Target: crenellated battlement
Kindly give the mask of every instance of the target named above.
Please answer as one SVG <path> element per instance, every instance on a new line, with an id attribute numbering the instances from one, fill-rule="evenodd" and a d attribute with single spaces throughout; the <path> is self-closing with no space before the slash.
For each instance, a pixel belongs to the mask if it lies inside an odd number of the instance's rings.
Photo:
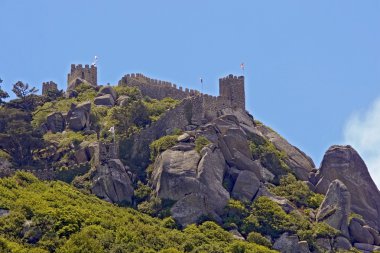
<path id="1" fill-rule="evenodd" d="M 187 97 L 201 94 L 199 91 L 182 87 L 172 83 L 160 80 L 150 78 L 140 73 L 134 73 L 125 75 L 119 82 L 118 85 L 123 86 L 130 86 L 139 88 L 143 95 L 146 96 L 157 99 L 162 99 L 166 97 L 170 97 L 174 99 L 183 99 Z"/>
<path id="2" fill-rule="evenodd" d="M 203 97 L 203 102 L 205 111 L 210 112 L 213 110 L 217 110 L 220 108 L 224 108 L 228 107 L 245 109 L 244 76 L 239 76 L 229 75 L 219 79 L 219 96 L 212 96 L 207 94 L 203 94 L 196 90 L 185 88 L 172 83 L 155 79 L 152 79 L 140 73 L 126 74 L 119 82 L 118 85 L 130 86 L 139 88 L 143 96 L 148 96 L 157 99 L 161 99 L 168 97 L 181 100 L 185 98 L 197 96 Z"/>
<path id="3" fill-rule="evenodd" d="M 78 78 L 82 79 L 86 81 L 95 86 L 97 86 L 97 68 L 95 65 L 91 65 L 91 66 L 87 64 L 83 67 L 83 65 L 82 64 L 74 65 L 76 64 L 71 64 L 71 68 L 70 72 L 67 77 L 67 80 L 68 90 L 72 88 L 72 83 Z"/>
<path id="4" fill-rule="evenodd" d="M 235 76 L 231 74 L 226 77 L 220 78 L 219 81 L 219 90 L 220 96 L 231 102 L 231 107 L 236 108 L 240 108 L 245 109 L 245 93 L 244 80 L 244 76 Z"/>
<path id="5" fill-rule="evenodd" d="M 51 92 L 58 91 L 58 87 L 56 83 L 52 81 L 48 81 L 50 82 L 43 82 L 42 85 L 42 95 L 47 96 L 49 95 L 49 91 Z"/>

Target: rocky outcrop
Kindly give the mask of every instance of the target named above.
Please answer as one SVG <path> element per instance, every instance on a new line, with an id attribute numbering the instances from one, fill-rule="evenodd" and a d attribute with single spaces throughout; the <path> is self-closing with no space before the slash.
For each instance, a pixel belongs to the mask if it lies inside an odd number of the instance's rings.
<path id="1" fill-rule="evenodd" d="M 114 106 L 115 102 L 114 98 L 109 94 L 104 94 L 106 95 L 99 96 L 95 98 L 94 103 L 96 105 L 101 106 L 105 106 L 110 107 Z"/>
<path id="2" fill-rule="evenodd" d="M 53 112 L 55 113 L 52 113 L 47 116 L 46 125 L 47 129 L 51 131 L 53 133 L 61 132 L 64 131 L 66 123 L 62 113 L 58 112 Z"/>
<path id="3" fill-rule="evenodd" d="M 195 150 L 175 147 L 165 151 L 156 159 L 152 176 L 152 182 L 157 196 L 163 199 L 168 199 L 177 201 L 171 209 L 172 216 L 181 224 L 185 225 L 196 222 L 202 215 L 207 215 L 217 219 L 221 213 L 229 198 L 229 194 L 223 186 L 223 176 L 226 169 L 224 159 L 219 149 L 212 147 L 205 147 L 199 155 Z"/>
<path id="4" fill-rule="evenodd" d="M 241 171 L 237 177 L 231 194 L 233 198 L 243 201 L 251 201 L 258 191 L 258 190 L 260 186 L 260 181 L 257 177 L 256 174 L 250 171 L 244 170 L 246 171 Z"/>
<path id="5" fill-rule="evenodd" d="M 68 92 L 70 90 L 76 89 L 75 88 L 82 84 L 94 86 L 94 85 L 85 80 L 81 78 L 77 78 L 79 77 L 76 78 L 69 83 L 67 88 Z"/>
<path id="6" fill-rule="evenodd" d="M 100 88 L 98 95 L 100 96 L 108 94 L 112 96 L 113 100 L 116 101 L 117 99 L 117 94 L 113 87 L 108 85 L 106 86 L 104 86 Z"/>
<path id="7" fill-rule="evenodd" d="M 116 101 L 117 105 L 120 106 L 127 106 L 130 99 L 130 97 L 125 95 L 122 95 L 118 97 Z"/>
<path id="8" fill-rule="evenodd" d="M 370 245 L 374 244 L 374 239 L 372 235 L 369 231 L 369 230 L 363 227 L 364 223 L 364 222 L 359 219 L 355 218 L 352 218 L 350 222 L 349 228 L 350 234 L 354 242 L 361 243 L 372 244 Z"/>
<path id="9" fill-rule="evenodd" d="M 300 252 L 299 241 L 297 235 L 290 235 L 286 232 L 281 235 L 280 238 L 277 239 L 273 245 L 273 249 L 280 251 L 282 253 L 289 253 Z"/>
<path id="10" fill-rule="evenodd" d="M 309 174 L 315 167 L 314 163 L 310 157 L 296 147 L 287 142 L 287 141 L 278 134 L 269 128 L 263 125 L 258 125 L 257 128 L 262 135 L 275 145 L 276 148 L 286 154 L 285 162 L 294 173 L 297 178 L 304 181 L 308 181 Z"/>
<path id="11" fill-rule="evenodd" d="M 350 212 L 350 203 L 351 197 L 349 192 L 346 186 L 342 182 L 338 180 L 334 180 L 329 187 L 326 195 L 318 210 L 316 218 L 318 222 L 325 222 L 334 228 L 341 231 L 344 236 L 349 237 L 348 228 L 348 219 Z"/>
<path id="12" fill-rule="evenodd" d="M 368 224 L 378 230 L 380 225 L 380 193 L 372 179 L 364 162 L 357 152 L 350 146 L 332 146 L 327 151 L 322 161 L 320 170 L 316 173 L 316 182 L 317 180 L 316 191 L 319 193 L 325 194 L 327 192 L 329 184 L 336 179 L 339 179 L 347 188 L 351 195 L 351 211 L 360 215 L 361 215 Z"/>
<path id="13" fill-rule="evenodd" d="M 68 122 L 68 126 L 71 130 L 76 131 L 80 131 L 90 126 L 90 119 L 91 103 L 89 102 L 85 102 L 78 105 L 72 104 L 70 109 L 67 115 Z"/>
<path id="14" fill-rule="evenodd" d="M 372 244 L 359 243 L 355 243 L 354 246 L 356 248 L 363 251 L 364 252 L 369 252 L 380 251 L 380 246 L 370 245 Z"/>
<path id="15" fill-rule="evenodd" d="M 334 243 L 333 245 L 335 250 L 349 250 L 353 247 L 352 246 L 349 240 L 346 238 L 342 236 L 339 236 L 335 238 Z"/>
<path id="16" fill-rule="evenodd" d="M 106 163 L 104 163 L 97 166 L 92 179 L 93 183 L 91 188 L 91 192 L 100 198 L 113 203 L 132 203 L 133 192 L 134 192 L 130 175 L 128 172 L 128 167 L 125 167 L 119 159 L 111 159 Z"/>

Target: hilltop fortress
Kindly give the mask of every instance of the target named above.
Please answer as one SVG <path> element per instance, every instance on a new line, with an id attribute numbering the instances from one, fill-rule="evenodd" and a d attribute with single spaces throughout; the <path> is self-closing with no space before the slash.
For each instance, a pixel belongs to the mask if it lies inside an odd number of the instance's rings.
<path id="1" fill-rule="evenodd" d="M 202 97 L 206 106 L 205 110 L 216 110 L 229 107 L 234 108 L 240 108 L 245 110 L 245 99 L 244 76 L 236 76 L 230 75 L 219 79 L 219 97 L 211 96 L 192 89 L 184 88 L 168 82 L 149 78 L 139 73 L 135 74 L 126 74 L 118 83 L 119 86 L 127 86 L 139 88 L 143 96 L 148 96 L 155 99 L 162 99 L 166 97 L 181 100 L 186 98 L 198 96 Z M 97 67 L 93 65 L 84 65 L 86 66 L 72 64 L 70 73 L 67 76 L 67 90 L 71 90 L 78 84 L 82 82 L 86 82 L 96 86 L 98 85 L 97 80 Z M 45 82 L 43 85 L 43 90 L 45 90 Z"/>

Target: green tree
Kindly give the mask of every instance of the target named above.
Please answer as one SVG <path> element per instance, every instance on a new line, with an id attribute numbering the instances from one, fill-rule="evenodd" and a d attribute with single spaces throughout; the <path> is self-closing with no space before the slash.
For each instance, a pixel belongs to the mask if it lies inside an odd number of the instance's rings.
<path id="1" fill-rule="evenodd" d="M 0 77 L 0 104 L 4 103 L 3 99 L 4 101 L 4 99 L 9 97 L 9 94 L 1 88 L 1 83 L 2 85 L 3 81 Z"/>
<path id="2" fill-rule="evenodd" d="M 36 87 L 29 88 L 29 84 L 18 81 L 13 85 L 13 89 L 12 90 L 18 98 L 23 99 L 24 99 L 28 96 L 37 92 L 38 92 L 38 89 L 34 88 Z"/>
<path id="3" fill-rule="evenodd" d="M 19 166 L 23 166 L 27 165 L 29 166 L 34 164 L 33 155 L 35 151 L 43 147 L 43 142 L 42 137 L 31 125 L 31 118 L 30 114 L 24 111 L 18 109 L 10 108 L 0 108 L 0 149 L 4 150 L 9 154 L 10 154 L 14 163 Z"/>

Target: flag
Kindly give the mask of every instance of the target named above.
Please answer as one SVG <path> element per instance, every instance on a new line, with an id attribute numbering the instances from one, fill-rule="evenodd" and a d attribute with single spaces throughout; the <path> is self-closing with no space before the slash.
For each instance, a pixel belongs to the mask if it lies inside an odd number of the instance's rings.
<path id="1" fill-rule="evenodd" d="M 203 78 L 200 78 L 200 81 L 203 85 Z"/>
<path id="2" fill-rule="evenodd" d="M 241 63 L 240 66 L 240 68 L 244 71 L 245 66 L 244 63 Z"/>
<path id="3" fill-rule="evenodd" d="M 115 129 L 113 125 L 109 130 L 113 135 L 115 133 Z"/>

